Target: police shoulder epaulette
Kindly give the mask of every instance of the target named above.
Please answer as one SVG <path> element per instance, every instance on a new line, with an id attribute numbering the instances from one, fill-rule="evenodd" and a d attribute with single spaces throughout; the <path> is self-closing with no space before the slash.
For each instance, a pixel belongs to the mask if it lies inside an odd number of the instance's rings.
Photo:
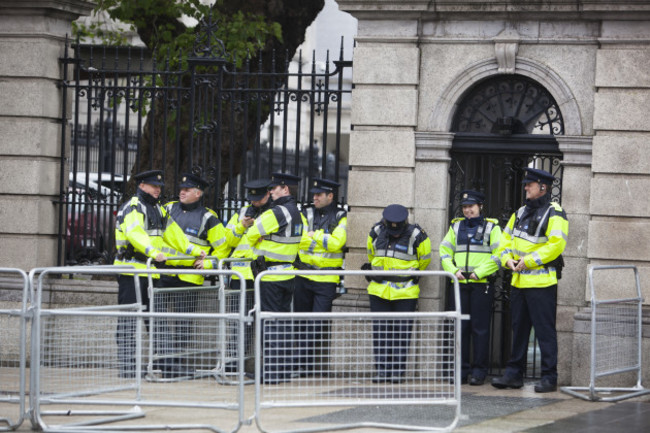
<path id="1" fill-rule="evenodd" d="M 465 219 L 464 217 L 457 217 L 453 219 L 452 219 L 451 223 L 454 224 L 454 223 L 459 222 Z"/>
<path id="2" fill-rule="evenodd" d="M 132 196 L 130 202 L 130 206 L 137 206 L 139 203 L 139 199 L 136 195 Z"/>
<path id="3" fill-rule="evenodd" d="M 500 224 L 499 223 L 499 221 L 497 219 L 493 218 L 486 218 L 486 221 L 490 222 L 496 225 Z"/>

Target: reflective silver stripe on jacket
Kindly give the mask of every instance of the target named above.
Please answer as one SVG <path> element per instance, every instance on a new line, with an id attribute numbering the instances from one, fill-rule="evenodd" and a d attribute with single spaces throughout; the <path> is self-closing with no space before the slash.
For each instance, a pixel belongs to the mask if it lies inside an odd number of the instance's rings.
<path id="1" fill-rule="evenodd" d="M 306 231 L 313 231 L 314 209 L 313 211 L 313 208 L 310 207 L 306 209 L 306 216 L 305 214 L 308 224 L 308 230 Z"/>
<path id="2" fill-rule="evenodd" d="M 293 262 L 295 259 L 295 255 L 291 254 L 290 255 L 280 254 L 264 250 L 260 250 L 256 248 L 253 248 L 253 251 L 256 256 L 263 256 L 269 259 L 277 261 Z"/>
<path id="3" fill-rule="evenodd" d="M 315 253 L 310 250 L 310 251 L 301 250 L 300 252 L 303 254 L 308 254 L 312 256 L 317 257 L 329 259 L 342 259 L 343 257 L 343 253 L 331 253 L 327 252 L 319 253 Z"/>

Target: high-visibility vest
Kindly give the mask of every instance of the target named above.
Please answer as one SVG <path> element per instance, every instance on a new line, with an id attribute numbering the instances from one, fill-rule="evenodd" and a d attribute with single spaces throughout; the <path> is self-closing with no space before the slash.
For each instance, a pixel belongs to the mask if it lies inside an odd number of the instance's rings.
<path id="1" fill-rule="evenodd" d="M 431 261 L 431 245 L 430 240 L 426 233 L 416 224 L 409 225 L 397 239 L 390 237 L 383 223 L 377 223 L 371 230 L 367 240 L 367 250 L 368 258 L 373 270 L 425 270 Z M 411 299 L 419 297 L 420 287 L 412 278 L 404 277 L 405 281 L 390 281 L 386 280 L 381 282 L 371 281 L 368 286 L 368 293 L 387 300 Z"/>
<path id="2" fill-rule="evenodd" d="M 248 229 L 241 223 L 246 214 L 247 209 L 253 205 L 242 206 L 239 212 L 232 216 L 226 227 L 226 235 L 227 243 L 230 248 L 234 248 L 231 255 L 232 258 L 246 258 L 255 259 L 256 256 L 246 234 Z M 230 263 L 231 270 L 240 272 L 245 279 L 250 280 L 254 280 L 250 265 L 250 261 L 235 261 Z M 268 201 L 264 206 L 257 208 L 256 217 L 270 208 L 271 201 Z M 231 277 L 235 279 L 239 279 L 236 275 Z"/>
<path id="3" fill-rule="evenodd" d="M 164 207 L 167 212 L 180 227 L 191 244 L 196 246 L 208 255 L 215 256 L 221 259 L 228 257 L 230 249 L 226 242 L 225 230 L 217 214 L 212 210 L 200 205 L 196 202 L 188 206 L 175 201 L 167 203 Z M 204 276 L 200 274 L 178 274 L 178 279 L 197 285 L 202 285 L 204 281 Z M 192 268 L 195 260 L 168 260 L 167 264 L 172 266 Z M 218 265 L 218 259 L 204 260 L 204 269 L 216 269 Z"/>
<path id="4" fill-rule="evenodd" d="M 523 256 L 526 269 L 519 272 L 513 272 L 511 286 L 519 288 L 526 288 L 547 287 L 557 284 L 557 278 L 556 267 L 551 263 L 560 256 L 566 247 L 569 225 L 566 214 L 559 204 L 555 202 L 550 202 L 537 208 L 522 207 L 512 215 L 502 234 L 500 253 L 501 262 L 504 267 L 509 259 L 518 260 Z"/>
<path id="5" fill-rule="evenodd" d="M 468 220 L 464 218 L 456 218 L 452 220 L 451 225 L 445 237 L 438 247 L 442 266 L 445 271 L 455 274 L 459 271 L 475 273 L 479 280 L 458 280 L 462 283 L 475 282 L 487 282 L 487 277 L 497 271 L 501 264 L 499 256 L 499 247 L 501 232 L 497 219 L 483 218 L 476 227 L 469 227 Z M 459 237 L 461 230 L 465 235 Z"/>
<path id="6" fill-rule="evenodd" d="M 274 201 L 270 209 L 261 214 L 249 229 L 246 235 L 256 257 L 263 256 L 269 270 L 295 270 L 293 263 L 297 256 L 304 226 L 306 226 L 306 221 L 303 215 L 298 211 L 295 200 L 292 196 L 284 196 Z M 282 281 L 293 279 L 294 275 L 270 275 L 264 278 L 263 281 Z"/>
<path id="7" fill-rule="evenodd" d="M 307 221 L 307 225 L 303 232 L 299 254 L 300 260 L 310 268 L 316 269 L 331 268 L 343 268 L 344 250 L 347 239 L 347 214 L 345 210 L 337 208 L 336 204 L 332 203 L 324 208 L 318 209 L 311 207 L 305 209 L 303 213 Z M 304 278 L 318 282 L 328 282 L 339 283 L 340 279 L 339 275 L 305 275 Z M 314 232 L 313 237 L 307 235 L 310 230 Z"/>
<path id="8" fill-rule="evenodd" d="M 115 235 L 117 252 L 114 265 L 131 265 L 138 269 L 146 269 L 146 262 L 148 258 L 155 258 L 160 252 L 167 256 L 184 255 L 200 256 L 200 249 L 190 244 L 182 230 L 153 197 L 139 189 L 137 194 L 121 206 L 117 214 Z M 153 278 L 160 278 L 156 273 Z M 123 273 L 128 276 L 133 273 Z"/>

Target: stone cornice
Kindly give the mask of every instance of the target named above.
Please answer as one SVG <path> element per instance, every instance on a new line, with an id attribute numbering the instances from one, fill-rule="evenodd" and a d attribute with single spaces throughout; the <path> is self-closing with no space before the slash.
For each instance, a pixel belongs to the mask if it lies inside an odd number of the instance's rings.
<path id="1" fill-rule="evenodd" d="M 85 15 L 89 15 L 95 6 L 95 2 L 91 0 L 2 0 L 0 3 L 0 14 L 5 15 L 40 15 L 44 14 L 62 17 L 71 17 L 75 19 L 80 16 Z"/>
<path id="2" fill-rule="evenodd" d="M 593 136 L 573 136 L 559 135 L 555 137 L 558 143 L 560 151 L 563 153 L 562 165 L 584 166 L 591 166 L 592 162 L 592 148 Z"/>
<path id="3" fill-rule="evenodd" d="M 415 141 L 416 153 L 415 157 L 416 161 L 442 161 L 446 162 L 450 160 L 449 154 L 455 134 L 444 132 L 415 132 Z"/>
<path id="4" fill-rule="evenodd" d="M 645 20 L 650 19 L 650 1 L 640 1 L 628 2 L 612 0 L 547 0 L 543 2 L 523 2 L 519 0 L 336 0 L 340 10 L 347 12 L 360 19 L 391 19 L 410 18 L 465 19 L 491 20 L 501 17 L 512 19 L 519 17 L 551 18 L 564 20 L 577 18 L 586 19 L 600 19 Z"/>

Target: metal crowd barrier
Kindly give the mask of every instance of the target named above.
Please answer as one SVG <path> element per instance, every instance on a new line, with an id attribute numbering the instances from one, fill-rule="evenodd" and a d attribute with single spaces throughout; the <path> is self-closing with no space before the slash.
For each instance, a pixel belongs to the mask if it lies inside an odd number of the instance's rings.
<path id="1" fill-rule="evenodd" d="M 237 339 L 232 337 L 239 336 L 239 331 L 242 327 L 244 338 L 243 345 L 243 364 L 254 358 L 254 331 L 253 320 L 247 315 L 247 321 L 234 323 L 230 322 L 222 328 L 220 358 L 216 371 L 217 379 L 223 384 L 238 385 L 238 370 L 231 367 L 238 362 L 237 351 Z M 225 277 L 220 279 L 219 293 L 220 307 L 219 312 L 223 314 L 235 311 L 239 311 L 241 307 L 248 312 L 253 308 L 254 298 L 254 288 L 246 289 L 243 294 L 241 290 L 233 290 L 230 285 L 231 278 Z M 218 269 L 222 270 L 236 262 L 251 262 L 251 258 L 226 258 L 219 261 Z M 252 380 L 246 380 L 244 384 L 251 384 Z M 241 303 L 242 296 L 245 301 L 243 307 Z M 245 287 L 245 280 L 241 279 L 244 285 L 239 287 Z"/>
<path id="2" fill-rule="evenodd" d="M 259 429 L 266 432 L 266 414 L 274 410 L 303 412 L 309 406 L 311 416 L 295 423 L 286 432 L 309 432 L 364 428 L 373 428 L 430 431 L 450 431 L 457 425 L 461 411 L 460 350 L 460 321 L 467 318 L 459 310 L 444 312 L 417 312 L 367 313 L 357 312 L 307 313 L 261 311 L 260 282 L 266 276 L 290 273 L 296 275 L 372 275 L 391 276 L 448 277 L 454 281 L 455 306 L 460 306 L 458 281 L 452 273 L 441 271 L 287 271 L 276 270 L 260 272 L 255 281 L 255 317 L 256 333 L 255 384 L 255 420 Z M 429 417 L 419 424 L 396 424 L 392 419 L 400 410 L 422 408 L 420 414 Z M 332 407 L 342 407 L 347 409 L 328 415 Z M 385 375 L 379 375 L 374 364 L 381 365 Z M 320 416 L 312 414 L 318 410 L 324 411 Z M 313 421 L 326 426 L 314 427 Z"/>
<path id="3" fill-rule="evenodd" d="M 11 268 L 0 268 L 0 273 L 16 274 L 23 280 L 23 287 L 21 293 L 20 307 L 13 309 L 0 309 L 0 327 L 3 331 L 0 343 L 0 431 L 8 431 L 17 429 L 25 419 L 26 389 L 26 351 L 28 312 L 28 276 L 23 270 Z M 18 348 L 18 351 L 12 350 Z"/>
<path id="4" fill-rule="evenodd" d="M 217 358 L 219 329 L 224 321 L 244 321 L 246 311 L 242 308 L 237 312 L 227 314 L 195 312 L 146 312 L 141 302 L 129 305 L 111 305 L 92 307 L 44 308 L 42 296 L 44 279 L 51 274 L 115 275 L 126 272 L 123 267 L 54 267 L 41 270 L 34 298 L 31 353 L 30 409 L 34 426 L 44 431 L 72 431 L 182 430 L 203 429 L 214 431 L 237 431 L 244 421 L 243 356 L 239 361 L 240 387 L 222 387 L 209 376 L 199 375 L 162 383 L 142 374 L 149 362 L 146 338 L 157 338 L 150 325 L 155 321 L 188 321 L 195 347 L 179 356 L 181 366 L 196 370 L 213 369 Z M 240 275 L 235 272 L 219 270 L 154 269 L 145 270 L 127 269 L 133 275 L 138 294 L 140 277 L 155 274 L 200 274 L 217 276 Z M 133 331 L 132 349 L 135 365 L 133 370 L 124 370 L 124 356 L 120 354 L 116 343 L 118 322 Z M 140 407 L 175 408 L 173 410 L 155 413 L 162 424 L 150 425 L 140 420 L 147 414 Z M 185 420 L 214 419 L 214 423 L 193 424 Z M 238 351 L 243 352 L 243 333 L 240 333 Z M 58 424 L 52 421 L 61 416 L 64 421 Z M 89 410 L 79 410 L 84 406 L 94 406 Z M 93 407 L 109 407 L 107 410 L 97 410 Z"/>
<path id="5" fill-rule="evenodd" d="M 650 393 L 650 389 L 646 389 L 641 385 L 642 373 L 642 298 L 638 271 L 635 265 L 620 265 L 618 266 L 590 266 L 589 271 L 589 283 L 591 294 L 591 342 L 590 365 L 590 382 L 588 387 L 573 386 L 561 387 L 563 392 L 585 400 L 614 402 Z M 616 299 L 599 299 L 594 282 L 594 272 L 603 270 L 633 270 L 634 274 L 635 287 L 622 281 L 624 274 L 617 274 L 613 280 L 623 295 L 630 296 Z M 626 373 L 636 375 L 636 385 L 629 387 L 613 387 L 597 386 L 597 381 L 605 377 Z"/>

